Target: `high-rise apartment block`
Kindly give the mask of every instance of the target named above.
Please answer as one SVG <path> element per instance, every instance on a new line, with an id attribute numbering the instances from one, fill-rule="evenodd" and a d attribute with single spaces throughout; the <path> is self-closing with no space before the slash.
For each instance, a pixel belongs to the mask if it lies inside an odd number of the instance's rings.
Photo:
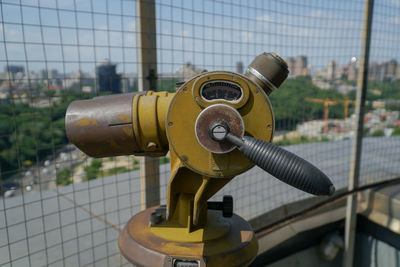
<path id="1" fill-rule="evenodd" d="M 329 80 L 334 80 L 336 77 L 336 62 L 332 60 L 328 64 L 326 76 L 327 75 L 326 79 L 327 78 Z"/>
<path id="2" fill-rule="evenodd" d="M 108 91 L 113 93 L 113 94 L 117 93 L 121 93 L 121 75 L 117 74 L 116 71 L 116 64 L 112 64 L 107 60 L 100 65 L 96 67 L 97 84 L 100 92 Z"/>
<path id="3" fill-rule="evenodd" d="M 309 71 L 307 67 L 307 57 L 305 56 L 299 56 L 296 58 L 295 65 L 295 76 L 304 76 L 309 75 Z"/>

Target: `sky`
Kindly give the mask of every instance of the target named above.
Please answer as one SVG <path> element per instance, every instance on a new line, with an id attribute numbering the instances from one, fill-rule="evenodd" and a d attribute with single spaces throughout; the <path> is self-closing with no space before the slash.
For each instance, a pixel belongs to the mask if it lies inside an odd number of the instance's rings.
<path id="1" fill-rule="evenodd" d="M 242 61 L 246 67 L 257 54 L 273 51 L 285 58 L 291 56 L 306 55 L 312 70 L 324 68 L 330 60 L 335 60 L 341 65 L 360 55 L 362 19 L 364 0 L 344 0 L 330 1 L 308 0 L 301 1 L 289 0 L 261 1 L 219 0 L 210 1 L 188 0 L 173 1 L 156 0 L 157 49 L 158 71 L 162 73 L 172 73 L 185 63 L 190 62 L 202 69 L 214 70 L 218 69 L 235 70 L 236 61 Z M 96 66 L 107 58 L 117 64 L 119 72 L 136 73 L 137 67 L 135 2 L 126 0 L 16 0 L 3 0 L 0 6 L 0 72 L 6 64 L 23 65 L 26 69 L 37 72 L 41 69 L 57 69 L 62 73 L 71 73 L 80 69 L 86 72 L 93 72 Z M 393 58 L 400 60 L 400 0 L 375 0 L 371 49 L 371 61 L 381 62 Z"/>

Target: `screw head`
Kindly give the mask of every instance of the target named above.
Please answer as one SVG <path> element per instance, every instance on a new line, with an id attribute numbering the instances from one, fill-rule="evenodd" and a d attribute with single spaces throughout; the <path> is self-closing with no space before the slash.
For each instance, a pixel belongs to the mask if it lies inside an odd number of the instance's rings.
<path id="1" fill-rule="evenodd" d="M 229 127 L 228 124 L 222 121 L 214 121 L 209 127 L 209 136 L 214 140 L 219 142 L 224 140 L 229 131 Z"/>
<path id="2" fill-rule="evenodd" d="M 216 125 L 212 130 L 212 134 L 215 139 L 218 140 L 223 140 L 225 137 L 227 133 L 227 129 L 221 125 Z"/>

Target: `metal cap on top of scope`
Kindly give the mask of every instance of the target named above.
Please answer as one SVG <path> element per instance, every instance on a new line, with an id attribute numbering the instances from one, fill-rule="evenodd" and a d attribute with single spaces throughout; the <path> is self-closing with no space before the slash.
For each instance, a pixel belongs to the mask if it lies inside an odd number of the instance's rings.
<path id="1" fill-rule="evenodd" d="M 270 52 L 272 53 L 265 53 L 261 54 L 254 59 L 248 67 L 246 72 L 246 76 L 251 80 L 258 84 L 268 95 L 282 84 L 282 83 L 287 77 L 289 72 L 287 63 L 280 57 L 276 53 Z"/>

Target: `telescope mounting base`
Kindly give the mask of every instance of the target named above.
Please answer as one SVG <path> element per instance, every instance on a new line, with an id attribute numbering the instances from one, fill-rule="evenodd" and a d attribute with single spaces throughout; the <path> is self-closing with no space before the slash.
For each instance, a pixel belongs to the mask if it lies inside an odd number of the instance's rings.
<path id="1" fill-rule="evenodd" d="M 249 223 L 242 218 L 235 214 L 230 218 L 223 218 L 219 211 L 208 210 L 208 220 L 207 224 L 214 225 L 213 227 L 205 227 L 198 229 L 193 232 L 199 231 L 195 236 L 202 232 L 204 237 L 208 235 L 208 238 L 196 238 L 201 242 L 196 242 L 194 236 L 191 242 L 180 242 L 166 239 L 156 234 L 161 230 L 154 231 L 152 228 L 162 228 L 157 226 L 151 226 L 151 214 L 162 209 L 160 206 L 150 208 L 139 213 L 134 216 L 123 229 L 119 238 L 119 248 L 124 257 L 130 262 L 139 266 L 162 266 L 166 267 L 185 266 L 196 266 L 200 267 L 209 266 L 245 266 L 250 264 L 254 259 L 257 253 L 258 248 L 258 244 L 253 231 Z M 222 234 L 207 233 L 214 227 L 221 222 L 229 225 L 230 230 Z M 177 241 L 183 237 L 175 237 Z M 213 238 L 209 235 L 217 237 Z"/>

